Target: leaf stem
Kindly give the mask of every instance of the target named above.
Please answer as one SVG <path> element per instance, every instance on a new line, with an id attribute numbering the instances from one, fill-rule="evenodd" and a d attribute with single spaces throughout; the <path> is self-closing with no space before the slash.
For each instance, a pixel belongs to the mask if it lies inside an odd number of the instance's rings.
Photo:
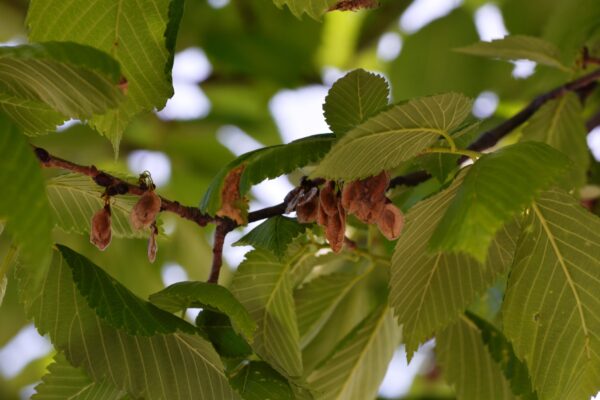
<path id="1" fill-rule="evenodd" d="M 482 155 L 481 153 L 474 151 L 463 149 L 440 148 L 435 147 L 427 149 L 422 153 L 440 153 L 447 154 L 460 155 L 468 157 L 475 161 Z"/>
<path id="2" fill-rule="evenodd" d="M 450 149 L 453 153 L 457 151 L 457 148 L 453 138 L 447 133 L 442 131 L 441 133 L 440 131 L 440 135 L 444 137 L 444 138 L 448 143 L 450 147 Z"/>

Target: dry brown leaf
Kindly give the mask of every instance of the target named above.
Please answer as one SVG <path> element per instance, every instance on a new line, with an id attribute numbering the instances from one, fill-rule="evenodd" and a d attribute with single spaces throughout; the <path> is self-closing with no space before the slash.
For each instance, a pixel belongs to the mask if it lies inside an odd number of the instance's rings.
<path id="1" fill-rule="evenodd" d="M 385 194 L 389 181 L 389 174 L 384 171 L 377 175 L 361 180 L 346 183 L 342 195 L 342 203 L 348 213 L 353 214 L 361 221 L 367 223 L 376 223 L 384 207 L 386 201 Z"/>
<path id="2" fill-rule="evenodd" d="M 148 227 L 155 221 L 161 207 L 161 198 L 152 190 L 147 190 L 140 198 L 131 211 L 130 217 L 131 225 L 137 230 Z"/>
<path id="3" fill-rule="evenodd" d="M 96 246 L 101 251 L 105 250 L 111 242 L 112 235 L 111 226 L 111 216 L 110 205 L 106 204 L 104 207 L 95 213 L 91 221 L 90 242 Z"/>
<path id="4" fill-rule="evenodd" d="M 216 214 L 221 217 L 227 217 L 234 221 L 239 225 L 244 225 L 246 222 L 246 212 L 247 200 L 240 195 L 239 187 L 240 179 L 246 165 L 241 165 L 229 171 L 224 181 L 221 193 L 222 203 L 220 210 Z"/>
<path id="5" fill-rule="evenodd" d="M 313 187 L 298 203 L 296 209 L 298 222 L 303 223 L 311 223 L 318 219 L 317 218 L 319 210 L 319 204 L 320 200 L 317 188 Z"/>
<path id="6" fill-rule="evenodd" d="M 338 211 L 337 206 L 338 198 L 335 191 L 335 183 L 332 181 L 327 181 L 321 189 L 320 194 L 320 207 L 327 215 L 331 216 L 336 215 Z"/>
<path id="7" fill-rule="evenodd" d="M 157 253 L 157 243 L 158 229 L 155 223 L 153 225 L 152 223 L 152 228 L 148 243 L 147 255 L 150 263 L 154 263 Z"/>
<path id="8" fill-rule="evenodd" d="M 377 221 L 377 225 L 382 234 L 389 240 L 393 240 L 397 239 L 400 235 L 404 224 L 404 217 L 402 212 L 395 205 L 391 203 L 386 203 Z"/>

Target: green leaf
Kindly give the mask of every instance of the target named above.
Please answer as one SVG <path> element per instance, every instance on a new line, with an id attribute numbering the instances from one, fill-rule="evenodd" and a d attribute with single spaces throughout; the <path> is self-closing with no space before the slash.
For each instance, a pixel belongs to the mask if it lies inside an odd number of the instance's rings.
<path id="1" fill-rule="evenodd" d="M 201 308 L 221 312 L 229 317 L 233 326 L 237 332 L 251 339 L 256 328 L 256 324 L 246 310 L 231 293 L 229 290 L 222 286 L 217 285 L 204 282 L 178 282 L 150 296 L 149 300 L 155 305 L 170 312 L 175 312 L 191 308 Z"/>
<path id="2" fill-rule="evenodd" d="M 282 216 L 276 216 L 266 220 L 232 245 L 237 246 L 249 245 L 257 249 L 266 250 L 273 253 L 281 260 L 284 256 L 289 245 L 295 238 L 304 233 L 310 225 L 298 223 L 296 219 Z"/>
<path id="3" fill-rule="evenodd" d="M 88 259 L 65 246 L 58 245 L 59 250 L 68 267 L 70 267 L 72 275 L 81 295 L 86 299 L 90 308 L 109 325 L 117 329 L 121 329 L 131 335 L 151 336 L 160 333 L 171 333 L 177 331 L 196 333 L 195 328 L 183 320 L 139 298 L 100 268 L 94 264 Z"/>
<path id="4" fill-rule="evenodd" d="M 414 157 L 432 145 L 443 135 L 448 135 L 459 126 L 471 111 L 471 101 L 462 95 L 453 93 L 416 99 L 404 104 L 398 105 L 369 119 L 349 132 L 333 146 L 312 175 L 327 178 L 353 180 L 373 175 L 381 171 L 393 168 Z"/>
<path id="5" fill-rule="evenodd" d="M 305 347 L 317 334 L 333 313 L 341 301 L 355 285 L 365 277 L 365 271 L 355 271 L 355 273 L 347 272 L 340 272 L 319 276 L 305 284 L 294 293 L 299 332 L 301 339 L 301 347 Z"/>
<path id="6" fill-rule="evenodd" d="M 562 153 L 543 143 L 531 142 L 523 142 L 505 147 L 493 153 L 483 155 L 468 172 L 452 203 L 447 210 L 430 239 L 430 249 L 467 253 L 473 255 L 477 260 L 484 262 L 487 256 L 489 246 L 495 234 L 507 221 L 527 207 L 539 192 L 546 188 L 564 172 L 568 165 L 568 160 Z"/>
<path id="7" fill-rule="evenodd" d="M 92 215 L 104 206 L 104 201 L 101 197 L 104 192 L 103 188 L 99 187 L 91 178 L 76 174 L 63 174 L 47 181 L 47 194 L 57 226 L 66 232 L 81 234 L 90 232 Z M 136 238 L 146 238 L 149 233 L 143 230 L 133 230 L 129 218 L 132 208 L 138 200 L 139 196 L 116 196 L 111 199 L 111 221 L 112 233 L 113 237 Z"/>
<path id="8" fill-rule="evenodd" d="M 323 105 L 324 115 L 326 120 L 332 131 L 339 137 L 376 114 L 388 105 L 389 93 L 389 88 L 387 82 L 382 76 L 371 73 L 361 69 L 357 69 L 347 74 L 342 78 L 336 81 L 330 89 Z"/>
<path id="9" fill-rule="evenodd" d="M 235 297 L 244 305 L 258 325 L 254 340 L 253 347 L 258 354 L 275 368 L 287 376 L 296 377 L 302 375 L 302 362 L 299 343 L 299 336 L 292 292 L 292 282 L 289 270 L 307 256 L 301 251 L 283 261 L 279 261 L 275 256 L 268 252 L 260 250 L 255 250 L 247 254 L 246 259 L 240 265 L 233 278 L 231 289 Z"/>
<path id="10" fill-rule="evenodd" d="M 46 42 L 10 47 L 0 47 L 0 90 L 5 103 L 7 99 L 14 98 L 28 100 L 23 105 L 31 112 L 31 108 L 37 104 L 45 104 L 62 115 L 73 118 L 88 118 L 95 114 L 100 114 L 118 106 L 119 102 L 124 98 L 118 86 L 120 78 L 120 69 L 118 63 L 106 54 L 92 47 L 69 42 Z M 57 114 L 49 114 L 52 118 L 48 121 L 43 115 L 37 115 L 43 122 L 36 122 L 35 126 L 44 125 L 57 119 Z M 11 103 L 14 112 L 18 105 L 14 99 Z M 15 119 L 19 121 L 24 118 L 15 113 Z M 46 108 L 44 116 L 49 117 Z M 7 111 L 11 109 L 3 107 Z"/>
<path id="11" fill-rule="evenodd" d="M 314 391 L 319 394 L 319 399 L 370 399 L 376 396 L 379 386 L 385 375 L 388 365 L 401 338 L 401 329 L 397 326 L 390 309 L 385 306 L 381 306 L 366 319 L 349 335 L 342 341 L 333 356 L 323 365 L 311 373 L 307 379 Z"/>
<path id="12" fill-rule="evenodd" d="M 220 358 L 209 343 L 199 336 L 179 332 L 149 336 L 134 336 L 108 325 L 91 309 L 73 281 L 71 272 L 60 252 L 56 252 L 50 267 L 46 272 L 41 290 L 32 289 L 27 271 L 21 268 L 19 272 L 22 297 L 27 300 L 26 305 L 28 315 L 33 319 L 40 333 L 49 335 L 56 349 L 63 352 L 70 363 L 77 368 L 82 368 L 93 381 L 102 381 L 127 391 L 133 398 L 158 399 L 206 398 L 211 399 L 238 399 L 237 395 L 229 386 Z"/>
<path id="13" fill-rule="evenodd" d="M 57 126 L 61 124 L 66 118 L 46 104 L 40 101 L 31 100 L 11 95 L 5 92 L 0 92 L 0 112 L 4 112 L 7 115 L 18 125 L 24 130 L 24 133 L 30 136 L 34 136 L 55 131 Z"/>
<path id="14" fill-rule="evenodd" d="M 523 129 L 523 139 L 544 142 L 566 154 L 572 162 L 573 170 L 569 177 L 572 187 L 579 187 L 585 184 L 590 163 L 589 151 L 586 140 L 587 130 L 583 119 L 581 102 L 575 93 L 567 93 L 558 99 L 549 101 L 538 110 Z"/>
<path id="15" fill-rule="evenodd" d="M 237 390 L 244 400 L 263 400 L 265 399 L 290 400 L 294 399 L 292 390 L 287 380 L 265 362 L 255 361 L 251 361 L 235 372 L 230 377 L 230 382 L 233 388 Z"/>
<path id="16" fill-rule="evenodd" d="M 195 321 L 198 328 L 205 332 L 211 342 L 217 351 L 222 357 L 238 359 L 250 356 L 253 352 L 249 344 L 245 341 L 243 337 L 237 334 L 233 328 L 230 319 L 227 315 L 207 309 L 203 309 L 198 315 Z"/>
<path id="17" fill-rule="evenodd" d="M 427 251 L 427 244 L 438 223 L 450 205 L 455 200 L 466 174 L 464 170 L 450 187 L 436 195 L 418 203 L 406 214 L 404 231 L 398 240 L 392 259 L 390 283 L 390 304 L 393 308 L 400 324 L 404 327 L 403 334 L 407 350 L 410 356 L 424 342 L 455 319 L 501 275 L 507 271 L 510 266 L 516 245 L 515 237 L 518 233 L 511 223 L 505 226 L 498 234 L 490 247 L 488 261 L 483 265 L 468 255 Z"/>
<path id="18" fill-rule="evenodd" d="M 7 284 L 8 278 L 8 273 L 13 265 L 14 265 L 17 258 L 17 250 L 15 246 L 11 245 L 7 250 L 6 254 L 2 258 L 0 262 L 0 305 L 1 307 L 6 291 Z M 0 227 L 0 234 L 2 233 L 2 229 Z"/>
<path id="19" fill-rule="evenodd" d="M 474 314 L 467 312 L 466 315 L 471 322 L 475 324 L 480 331 L 483 341 L 495 362 L 499 365 L 505 377 L 509 380 L 512 391 L 515 395 L 519 395 L 521 399 L 534 400 L 538 398 L 532 388 L 528 370 L 526 364 L 519 360 L 515 354 L 513 347 L 503 333 L 490 323 L 486 321 Z"/>
<path id="20" fill-rule="evenodd" d="M 487 57 L 509 60 L 527 59 L 544 65 L 557 68 L 568 72 L 570 69 L 562 64 L 560 51 L 555 45 L 540 38 L 523 35 L 511 35 L 503 38 L 487 42 L 482 41 L 456 50 L 463 53 Z"/>
<path id="21" fill-rule="evenodd" d="M 488 351 L 481 337 L 481 332 L 475 324 L 462 315 L 461 318 L 436 336 L 436 354 L 446 381 L 455 386 L 457 397 L 466 400 L 478 400 L 482 399 L 497 400 L 509 400 L 516 399 L 511 390 L 510 384 L 505 378 L 500 368 Z"/>
<path id="22" fill-rule="evenodd" d="M 262 148 L 242 155 L 222 169 L 215 177 L 204 196 L 200 204 L 201 211 L 213 215 L 221 208 L 222 192 L 224 181 L 229 171 L 241 165 L 245 165 L 240 181 L 239 189 L 242 196 L 248 193 L 252 185 L 259 183 L 266 179 L 271 179 L 290 172 L 319 160 L 328 152 L 335 138 L 332 134 L 321 134 L 299 139 L 284 145 L 279 145 Z"/>
<path id="23" fill-rule="evenodd" d="M 533 384 L 540 399 L 588 399 L 600 390 L 600 384 L 597 378 L 600 370 L 600 317 L 597 311 L 600 307 L 600 301 L 597 295 L 600 291 L 600 219 L 583 208 L 569 195 L 559 190 L 552 190 L 542 194 L 533 204 L 527 214 L 508 284 L 502 312 L 505 335 L 513 344 L 517 356 L 527 363 Z"/>
<path id="24" fill-rule="evenodd" d="M 51 234 L 53 224 L 51 212 L 45 192 L 45 188 L 39 163 L 25 137 L 7 119 L 0 115 L 0 159 L 2 163 L 0 170 L 0 185 L 2 192 L 0 199 L 0 216 L 6 218 L 5 230 L 12 236 L 14 243 L 20 247 L 21 261 L 40 277 L 50 261 L 52 241 Z"/>
<path id="25" fill-rule="evenodd" d="M 29 5 L 27 23 L 30 29 L 29 37 L 30 41 L 71 41 L 94 47 L 105 52 L 118 61 L 127 80 L 127 98 L 115 109 L 90 121 L 97 130 L 111 140 L 116 150 L 123 132 L 132 118 L 139 112 L 162 108 L 173 92 L 171 81 L 171 70 L 175 41 L 183 7 L 183 0 L 152 0 L 144 3 L 127 1 L 117 2 L 110 0 L 32 0 Z M 77 17 L 56 18 L 61 15 Z"/>
<path id="26" fill-rule="evenodd" d="M 42 377 L 42 382 L 35 387 L 36 392 L 31 399 L 36 400 L 45 400 L 66 399 L 70 400 L 81 399 L 86 399 L 119 400 L 126 396 L 126 393 L 109 384 L 105 381 L 100 382 L 96 382 L 92 380 L 80 369 L 69 364 L 64 355 L 59 353 L 54 358 L 54 362 L 47 367 L 48 372 Z"/>
<path id="27" fill-rule="evenodd" d="M 275 5 L 280 8 L 286 5 L 295 16 L 300 18 L 305 12 L 311 17 L 317 20 L 320 20 L 322 16 L 327 12 L 329 8 L 339 2 L 339 0 L 273 0 Z"/>

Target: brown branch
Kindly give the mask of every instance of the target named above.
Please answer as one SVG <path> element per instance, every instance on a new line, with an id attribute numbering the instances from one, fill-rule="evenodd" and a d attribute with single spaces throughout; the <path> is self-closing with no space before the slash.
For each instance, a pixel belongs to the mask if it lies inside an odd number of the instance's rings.
<path id="1" fill-rule="evenodd" d="M 59 158 L 48 153 L 45 149 L 37 147 L 34 151 L 42 166 L 46 168 L 57 168 L 71 171 L 83 175 L 91 177 L 98 185 L 106 188 L 107 194 L 112 196 L 116 195 L 131 194 L 140 196 L 149 189 L 143 185 L 136 185 L 99 170 L 94 166 L 84 166 Z M 217 219 L 201 212 L 197 207 L 183 206 L 178 202 L 167 199 L 161 196 L 161 211 L 168 211 L 177 214 L 183 218 L 194 222 L 201 226 L 206 226 L 208 222 L 213 222 Z"/>
<path id="2" fill-rule="evenodd" d="M 223 219 L 218 221 L 215 231 L 213 247 L 213 257 L 210 275 L 207 282 L 217 284 L 220 275 L 220 271 L 222 266 L 222 260 L 223 248 L 226 235 L 237 226 L 232 221 L 227 219 Z"/>
<path id="3" fill-rule="evenodd" d="M 528 120 L 533 114 L 549 101 L 563 96 L 569 92 L 587 91 L 590 85 L 595 85 L 596 80 L 600 79 L 600 69 L 596 69 L 590 73 L 556 88 L 533 99 L 529 104 L 516 114 L 493 128 L 482 134 L 477 140 L 467 147 L 468 150 L 477 151 L 481 151 L 494 146 L 504 137 Z M 414 186 L 430 178 L 430 175 L 425 171 L 417 171 L 408 175 L 396 177 L 391 180 L 389 187 L 394 187 L 400 185 Z M 459 160 L 459 163 L 465 160 L 464 157 Z"/>

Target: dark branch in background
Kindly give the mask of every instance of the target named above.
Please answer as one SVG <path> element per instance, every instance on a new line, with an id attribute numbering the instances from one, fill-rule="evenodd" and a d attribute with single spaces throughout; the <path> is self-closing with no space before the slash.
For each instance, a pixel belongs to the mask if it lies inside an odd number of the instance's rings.
<path id="1" fill-rule="evenodd" d="M 477 151 L 481 151 L 494 146 L 504 137 L 528 120 L 533 114 L 549 101 L 563 96 L 569 92 L 582 92 L 584 96 L 588 95 L 590 90 L 596 86 L 596 82 L 600 77 L 600 69 L 596 69 L 590 73 L 556 88 L 535 98 L 524 108 L 512 117 L 506 120 L 495 127 L 482 134 L 477 140 L 467 147 L 468 150 Z M 426 171 L 418 171 L 406 175 L 393 178 L 390 182 L 389 188 L 401 185 L 413 186 L 423 182 L 431 177 Z M 592 118 L 600 119 L 599 114 Z M 465 158 L 461 158 L 459 162 L 465 161 Z M 590 123 L 585 125 L 589 127 Z"/>
<path id="2" fill-rule="evenodd" d="M 569 92 L 577 92 L 583 100 L 596 87 L 596 80 L 600 78 L 600 68 L 590 73 L 537 97 L 522 110 L 509 119 L 483 134 L 467 148 L 477 152 L 494 146 L 502 138 L 529 119 L 533 114 L 547 102 L 560 97 Z M 178 202 L 161 197 L 161 211 L 168 211 L 174 213 L 203 227 L 210 223 L 216 224 L 213 248 L 213 258 L 211 271 L 208 282 L 217 284 L 222 264 L 223 245 L 226 235 L 239 225 L 227 218 L 215 217 L 202 213 L 198 207 L 184 206 Z M 99 170 L 94 166 L 83 166 L 51 155 L 44 149 L 35 147 L 34 151 L 44 168 L 60 168 L 91 177 L 98 185 L 105 188 L 108 195 L 112 196 L 116 195 L 131 194 L 140 196 L 145 193 L 148 189 L 143 183 L 133 184 L 105 172 Z M 248 214 L 248 222 L 254 222 L 286 213 L 289 203 L 302 187 L 318 186 L 325 181 L 321 179 L 309 180 L 304 179 L 300 186 L 289 193 L 282 203 L 269 207 L 253 211 Z M 425 171 L 417 171 L 406 175 L 393 178 L 390 183 L 390 187 L 401 185 L 414 186 L 429 179 L 431 175 Z M 600 112 L 588 119 L 586 124 L 588 131 L 600 125 Z"/>

